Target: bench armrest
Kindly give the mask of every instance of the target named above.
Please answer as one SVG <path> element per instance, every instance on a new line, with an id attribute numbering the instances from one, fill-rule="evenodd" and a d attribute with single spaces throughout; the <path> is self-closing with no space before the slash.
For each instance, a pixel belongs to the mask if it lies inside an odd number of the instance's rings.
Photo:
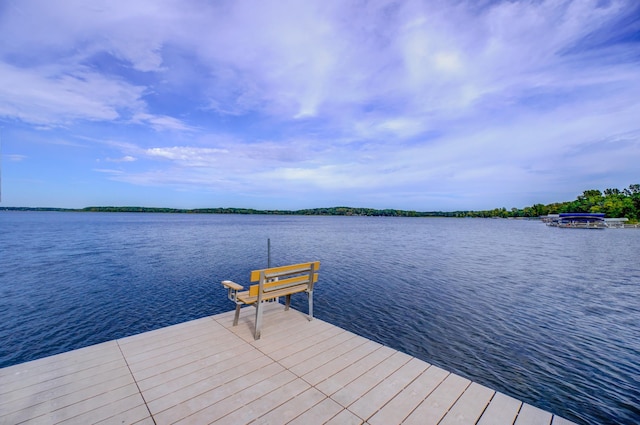
<path id="1" fill-rule="evenodd" d="M 243 289 L 243 286 L 236 283 L 232 281 L 226 280 L 225 280 L 220 283 L 227 288 L 228 292 L 228 299 L 238 304 L 237 296 L 239 291 Z"/>
<path id="2" fill-rule="evenodd" d="M 235 291 L 242 290 L 243 288 L 243 286 L 236 283 L 232 281 L 229 280 L 225 280 L 221 282 L 222 284 L 223 285 L 228 288 Z"/>

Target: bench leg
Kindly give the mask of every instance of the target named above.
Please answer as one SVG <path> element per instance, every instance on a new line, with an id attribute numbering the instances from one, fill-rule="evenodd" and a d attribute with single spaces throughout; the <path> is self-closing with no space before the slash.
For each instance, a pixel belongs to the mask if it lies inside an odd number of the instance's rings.
<path id="1" fill-rule="evenodd" d="M 263 304 L 264 303 L 260 302 L 256 304 L 256 311 L 255 330 L 254 340 L 259 340 L 260 338 L 260 334 L 262 323 L 262 316 Z"/>
<path id="2" fill-rule="evenodd" d="M 240 310 L 241 306 L 240 304 L 236 304 L 236 308 L 234 320 L 233 322 L 233 326 L 237 326 L 239 318 Z"/>
<path id="3" fill-rule="evenodd" d="M 310 291 L 309 293 L 308 291 L 309 310 L 309 315 L 308 320 L 310 320 L 310 322 L 313 318 L 313 291 Z"/>
<path id="4" fill-rule="evenodd" d="M 285 311 L 288 310 L 289 310 L 291 298 L 291 294 L 287 294 L 285 298 Z"/>

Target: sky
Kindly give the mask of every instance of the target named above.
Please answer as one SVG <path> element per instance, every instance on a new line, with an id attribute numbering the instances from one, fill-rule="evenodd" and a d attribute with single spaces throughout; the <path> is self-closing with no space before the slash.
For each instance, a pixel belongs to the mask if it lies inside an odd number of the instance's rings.
<path id="1" fill-rule="evenodd" d="M 431 211 L 506 209 L 573 200 L 587 189 L 625 188 L 640 181 L 640 3 L 636 0 L 425 0 L 381 1 L 353 0 L 135 0 L 0 0 L 0 80 L 1 206 L 38 207 L 136 206 L 182 208 L 231 207 L 265 209 L 296 209 L 343 206 Z"/>

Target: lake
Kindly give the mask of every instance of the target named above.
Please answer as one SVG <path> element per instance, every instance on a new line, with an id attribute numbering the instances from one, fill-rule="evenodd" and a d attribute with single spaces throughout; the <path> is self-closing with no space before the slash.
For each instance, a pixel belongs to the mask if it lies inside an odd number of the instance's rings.
<path id="1" fill-rule="evenodd" d="M 640 423 L 640 229 L 579 230 L 551 228 L 537 221 L 480 219 L 229 215 L 31 212 L 0 212 L 0 368 L 10 365 L 234 309 L 219 281 L 228 279 L 247 285 L 250 270 L 267 267 L 267 238 L 271 241 L 272 266 L 320 259 L 320 278 L 314 295 L 314 314 L 318 318 L 401 351 L 579 423 Z M 305 296 L 293 297 L 293 307 L 306 312 Z"/>

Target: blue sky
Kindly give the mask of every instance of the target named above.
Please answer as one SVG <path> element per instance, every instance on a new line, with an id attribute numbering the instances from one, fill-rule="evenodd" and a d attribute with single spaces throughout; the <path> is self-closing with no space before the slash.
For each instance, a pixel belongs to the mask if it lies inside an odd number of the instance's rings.
<path id="1" fill-rule="evenodd" d="M 426 1 L 379 1 L 271 0 L 257 1 L 151 0 L 147 1 L 75 0 L 4 0 L 0 2 L 0 136 L 2 140 L 2 206 L 78 207 L 106 205 L 188 208 L 219 207 L 290 209 L 337 206 L 410 209 L 418 211 L 507 208 L 571 200 L 587 189 L 623 188 L 640 181 L 640 5 L 636 0 Z"/>

